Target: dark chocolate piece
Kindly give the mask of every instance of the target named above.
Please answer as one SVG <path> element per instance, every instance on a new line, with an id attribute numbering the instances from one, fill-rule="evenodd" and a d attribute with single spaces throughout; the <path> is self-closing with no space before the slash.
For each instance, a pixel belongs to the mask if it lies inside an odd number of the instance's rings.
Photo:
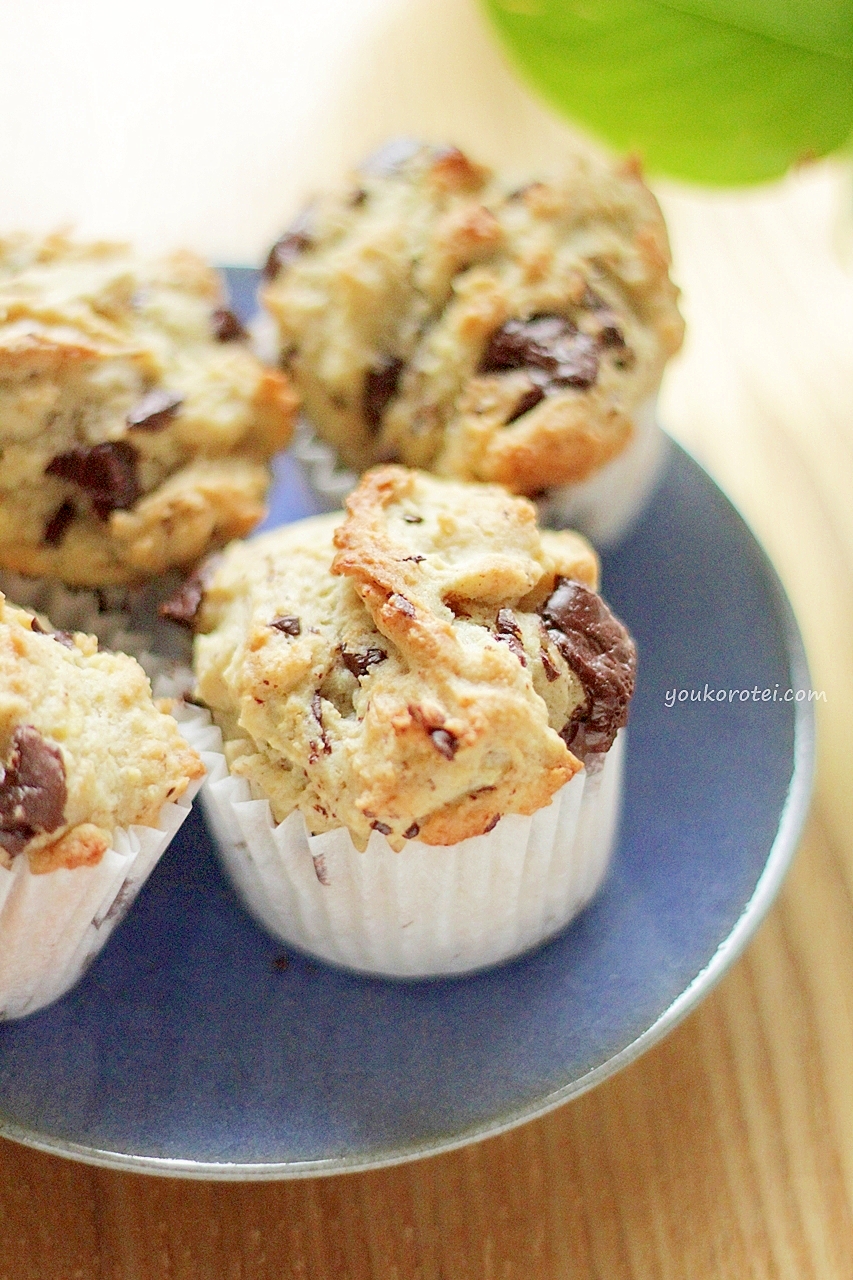
<path id="1" fill-rule="evenodd" d="M 364 379 L 362 397 L 362 414 L 371 431 L 376 432 L 380 427 L 383 414 L 388 404 L 396 393 L 404 363 L 401 359 L 389 355 L 381 356 L 377 364 L 367 370 Z"/>
<path id="2" fill-rule="evenodd" d="M 210 557 L 187 578 L 177 592 L 168 600 L 160 604 L 158 611 L 159 616 L 180 625 L 192 629 L 206 590 L 221 560 L 221 555 L 215 555 Z"/>
<path id="3" fill-rule="evenodd" d="M 387 659 L 387 652 L 377 647 L 369 647 L 366 651 L 360 652 L 350 651 L 345 648 L 341 649 L 341 658 L 345 666 L 358 681 L 367 674 L 371 666 L 377 665 Z"/>
<path id="4" fill-rule="evenodd" d="M 416 524 L 423 523 L 424 517 L 410 513 L 405 513 L 402 518 L 403 518 L 404 522 L 411 524 Z"/>
<path id="5" fill-rule="evenodd" d="M 594 338 L 580 332 L 574 324 L 564 317 L 553 314 L 540 314 L 525 320 L 514 318 L 509 320 L 491 336 L 479 365 L 479 373 L 491 373 L 522 369 L 527 373 L 531 381 L 548 396 L 565 387 L 588 388 L 596 381 L 599 365 L 598 347 Z"/>
<path id="6" fill-rule="evenodd" d="M 67 793 L 64 763 L 59 749 L 45 740 L 35 727 L 24 725 L 17 728 L 13 734 L 11 755 L 5 767 L 0 766 L 0 844 L 12 856 L 17 856 L 38 833 L 53 832 L 63 824 Z"/>
<path id="7" fill-rule="evenodd" d="M 129 429 L 135 431 L 158 432 L 166 428 L 178 412 L 183 402 L 183 396 L 163 388 L 155 388 L 146 394 L 133 408 L 128 414 L 126 420 Z"/>
<path id="8" fill-rule="evenodd" d="M 582 758 L 592 753 L 605 752 L 610 748 L 618 730 L 626 723 L 636 675 L 636 648 L 625 626 L 615 617 L 601 597 L 578 582 L 561 578 L 541 611 L 549 636 L 584 686 L 586 699 L 563 728 L 561 735 L 573 752 Z"/>
<path id="9" fill-rule="evenodd" d="M 301 621 L 299 617 L 294 615 L 283 615 L 272 620 L 269 625 L 273 628 L 291 637 L 298 637 L 301 633 Z"/>
<path id="10" fill-rule="evenodd" d="M 322 717 L 322 700 L 319 692 L 316 690 L 312 697 L 311 706 L 312 714 L 320 729 L 323 753 L 326 754 L 331 754 L 331 745 L 328 740 Z"/>
<path id="11" fill-rule="evenodd" d="M 392 833 L 392 828 L 387 824 L 378 820 L 371 823 L 371 828 L 377 831 L 386 837 Z"/>
<path id="12" fill-rule="evenodd" d="M 74 483 L 89 495 L 94 512 L 102 520 L 107 520 L 112 510 L 125 510 L 131 508 L 142 492 L 137 476 L 137 450 L 125 441 L 100 443 L 94 446 L 79 446 L 53 458 L 46 468 L 46 473 Z"/>
<path id="13" fill-rule="evenodd" d="M 523 667 L 527 665 L 527 658 L 523 646 L 522 633 L 515 617 L 511 610 L 507 608 L 502 608 L 498 611 L 495 628 L 496 638 L 506 643 Z"/>
<path id="14" fill-rule="evenodd" d="M 313 246 L 313 206 L 309 206 L 302 211 L 270 250 L 262 271 L 263 277 L 268 280 L 274 280 L 279 272 L 293 263 L 307 250 Z"/>
<path id="15" fill-rule="evenodd" d="M 416 838 L 420 831 L 419 823 L 413 822 L 407 830 L 403 834 L 403 839 L 412 839 Z"/>
<path id="16" fill-rule="evenodd" d="M 513 410 L 512 414 L 506 421 L 507 426 L 528 412 L 543 400 L 546 394 L 542 387 L 532 384 L 522 395 Z"/>
<path id="17" fill-rule="evenodd" d="M 45 542 L 48 546 L 57 547 L 61 545 L 68 528 L 76 516 L 76 509 L 74 503 L 66 498 L 60 505 L 46 523 L 43 536 Z"/>
<path id="18" fill-rule="evenodd" d="M 446 759 L 451 760 L 454 758 L 458 745 L 458 739 L 448 730 L 444 728 L 435 728 L 429 731 L 429 735 L 435 747 Z"/>
<path id="19" fill-rule="evenodd" d="M 388 605 L 402 614 L 407 617 L 414 618 L 417 612 L 413 604 L 405 597 L 397 593 L 393 593 L 388 600 Z"/>
<path id="20" fill-rule="evenodd" d="M 501 813 L 496 813 L 492 818 L 484 829 L 482 834 L 486 834 L 492 831 L 498 823 L 501 817 Z"/>
<path id="21" fill-rule="evenodd" d="M 246 333 L 237 315 L 228 308 L 222 307 L 214 310 L 211 315 L 211 327 L 213 335 L 217 341 L 224 343 L 245 339 Z"/>

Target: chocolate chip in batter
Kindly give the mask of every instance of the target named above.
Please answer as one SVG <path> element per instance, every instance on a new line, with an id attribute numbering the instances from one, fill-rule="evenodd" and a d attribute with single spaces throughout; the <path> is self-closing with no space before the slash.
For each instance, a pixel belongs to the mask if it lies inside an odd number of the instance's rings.
<path id="1" fill-rule="evenodd" d="M 581 758 L 593 753 L 606 752 L 612 744 L 617 732 L 626 722 L 636 674 L 636 648 L 626 628 L 612 613 L 601 597 L 578 582 L 562 578 L 540 611 L 550 637 L 583 685 L 586 698 L 560 733 L 566 743 Z"/>
<path id="2" fill-rule="evenodd" d="M 501 608 L 497 615 L 495 629 L 496 638 L 506 643 L 523 667 L 527 665 L 527 658 L 523 647 L 521 630 L 514 615 L 509 608 Z"/>
<path id="3" fill-rule="evenodd" d="M 418 822 L 413 822 L 407 830 L 403 834 L 403 839 L 415 839 L 420 832 L 420 828 Z"/>
<path id="4" fill-rule="evenodd" d="M 291 637 L 298 637 L 301 633 L 301 621 L 299 617 L 294 615 L 283 615 L 272 620 L 269 625 L 273 628 Z"/>
<path id="5" fill-rule="evenodd" d="M 57 547 L 61 545 L 68 528 L 76 516 L 76 509 L 73 501 L 65 499 L 46 522 L 43 537 L 44 541 L 48 546 Z"/>
<path id="6" fill-rule="evenodd" d="M 599 358 L 596 340 L 580 332 L 570 320 L 555 314 L 540 314 L 525 320 L 514 318 L 509 320 L 491 336 L 479 366 L 479 373 L 492 373 L 523 369 L 533 383 L 547 395 L 554 394 L 565 386 L 586 389 L 595 383 L 598 374 Z"/>
<path id="7" fill-rule="evenodd" d="M 222 307 L 214 310 L 211 315 L 211 328 L 213 335 L 217 341 L 224 343 L 241 340 L 247 335 L 239 319 L 234 312 L 227 308 Z"/>
<path id="8" fill-rule="evenodd" d="M 307 250 L 313 246 L 314 214 L 314 207 L 310 205 L 302 211 L 270 250 L 262 271 L 263 277 L 268 280 L 274 280 L 279 272 L 292 264 Z"/>
<path id="9" fill-rule="evenodd" d="M 17 728 L 12 737 L 12 749 L 8 763 L 0 769 L 0 844 L 13 857 L 22 852 L 37 834 L 53 832 L 63 824 L 67 793 L 64 763 L 59 749 L 51 744 L 32 726 L 24 725 Z"/>
<path id="10" fill-rule="evenodd" d="M 130 509 L 141 494 L 141 489 L 137 476 L 137 452 L 128 442 L 118 441 L 89 446 L 79 446 L 53 458 L 46 468 L 46 473 L 74 483 L 89 495 L 95 513 L 102 520 L 106 520 L 112 511 Z"/>
<path id="11" fill-rule="evenodd" d="M 67 648 L 72 649 L 76 648 L 72 633 L 63 630 L 47 631 L 41 626 L 37 618 L 33 616 L 31 624 L 31 631 L 37 634 L 47 635 L 53 640 Z"/>
<path id="12" fill-rule="evenodd" d="M 135 431 L 158 432 L 166 428 L 178 412 L 183 402 L 183 396 L 163 388 L 154 388 L 144 396 L 129 412 L 126 419 L 128 428 Z"/>
<path id="13" fill-rule="evenodd" d="M 446 759 L 451 760 L 454 758 L 458 745 L 458 739 L 448 730 L 444 728 L 435 728 L 429 731 L 429 735 L 435 747 Z"/>
<path id="14" fill-rule="evenodd" d="M 523 394 L 515 406 L 511 415 L 506 421 L 507 426 L 528 412 L 545 398 L 545 391 L 538 385 L 532 384 Z"/>
<path id="15" fill-rule="evenodd" d="M 158 615 L 179 625 L 192 629 L 205 592 L 221 560 L 221 555 L 215 555 L 210 557 L 189 576 L 175 594 L 159 606 Z"/>
<path id="16" fill-rule="evenodd" d="M 370 430 L 375 432 L 379 429 L 384 412 L 389 402 L 396 393 L 405 363 L 397 357 L 385 355 L 380 357 L 376 364 L 365 373 L 362 395 L 362 414 Z"/>
<path id="17" fill-rule="evenodd" d="M 355 678 L 359 680 L 365 676 L 371 667 L 379 664 L 387 659 L 387 653 L 379 647 L 370 647 L 363 651 L 352 651 L 342 648 L 341 653 L 342 662 Z"/>
<path id="18" fill-rule="evenodd" d="M 371 828 L 375 830 L 386 837 L 392 833 L 392 827 L 381 821 L 378 820 L 371 823 Z"/>

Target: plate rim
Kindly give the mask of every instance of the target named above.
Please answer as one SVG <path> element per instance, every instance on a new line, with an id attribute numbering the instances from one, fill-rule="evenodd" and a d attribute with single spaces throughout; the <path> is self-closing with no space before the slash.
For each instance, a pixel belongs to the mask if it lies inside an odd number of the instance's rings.
<path id="1" fill-rule="evenodd" d="M 0 1114 L 0 1136 L 32 1149 L 94 1167 L 165 1177 L 223 1182 L 263 1182 L 313 1178 L 383 1169 L 450 1152 L 500 1135 L 543 1116 L 587 1092 L 632 1063 L 659 1042 L 697 1007 L 745 950 L 776 897 L 795 854 L 810 807 L 816 764 L 816 716 L 811 701 L 794 702 L 793 766 L 776 833 L 761 874 L 738 919 L 705 966 L 649 1027 L 607 1060 L 575 1080 L 496 1117 L 447 1136 L 382 1149 L 371 1155 L 331 1156 L 320 1159 L 254 1163 L 204 1161 L 121 1152 L 52 1137 L 10 1122 Z M 782 629 L 792 688 L 811 688 L 808 663 L 802 638 L 789 598 L 769 556 L 741 510 L 692 452 L 667 434 L 670 450 L 684 454 L 711 485 L 749 536 L 782 623 Z"/>

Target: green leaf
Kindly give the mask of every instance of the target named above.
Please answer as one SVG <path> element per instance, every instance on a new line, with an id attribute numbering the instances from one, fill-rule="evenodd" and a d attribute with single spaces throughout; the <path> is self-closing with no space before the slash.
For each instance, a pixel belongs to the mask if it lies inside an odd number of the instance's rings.
<path id="1" fill-rule="evenodd" d="M 824 155 L 845 145 L 853 131 L 853 0 L 620 0 L 483 0 L 516 65 L 552 105 L 620 150 L 637 151 L 651 170 L 705 183 L 738 184 L 776 178 L 797 161 Z"/>

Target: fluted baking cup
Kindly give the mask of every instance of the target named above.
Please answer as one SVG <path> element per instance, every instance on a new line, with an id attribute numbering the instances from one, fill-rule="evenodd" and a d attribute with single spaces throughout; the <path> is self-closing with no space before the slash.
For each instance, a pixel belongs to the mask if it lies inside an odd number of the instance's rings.
<path id="1" fill-rule="evenodd" d="M 200 800 L 225 866 L 248 910 L 277 938 L 324 960 L 365 973 L 410 978 L 457 974 L 495 965 L 531 949 L 561 930 L 593 896 L 605 876 L 614 841 L 621 790 L 623 734 L 595 768 L 582 770 L 533 816 L 505 815 L 491 832 L 448 847 L 430 846 L 413 839 L 397 854 L 379 832 L 372 832 L 366 851 L 358 852 L 345 828 L 317 836 L 309 835 L 300 811 L 276 826 L 267 800 L 253 800 L 246 780 L 229 775 L 219 732 L 205 713 L 193 707 L 181 729 L 202 756 L 208 772 Z"/>
<path id="2" fill-rule="evenodd" d="M 10 869 L 0 866 L 0 1020 L 21 1017 L 46 1006 L 65 994 L 80 978 L 132 904 L 138 892 L 186 818 L 201 781 L 193 781 L 177 802 L 162 806 L 156 827 L 136 826 L 116 831 L 112 844 L 96 865 L 33 874 L 25 854 L 17 855 Z"/>
<path id="3" fill-rule="evenodd" d="M 557 487 L 537 501 L 540 521 L 553 527 L 571 527 L 583 533 L 599 546 L 613 545 L 627 533 L 642 513 L 655 487 L 666 457 L 667 438 L 658 425 L 655 398 L 645 401 L 636 414 L 634 436 L 624 451 L 584 482 Z M 314 492 L 328 511 L 339 509 L 360 478 L 340 463 L 333 448 L 319 439 L 310 423 L 303 417 L 297 425 L 291 448 Z"/>

